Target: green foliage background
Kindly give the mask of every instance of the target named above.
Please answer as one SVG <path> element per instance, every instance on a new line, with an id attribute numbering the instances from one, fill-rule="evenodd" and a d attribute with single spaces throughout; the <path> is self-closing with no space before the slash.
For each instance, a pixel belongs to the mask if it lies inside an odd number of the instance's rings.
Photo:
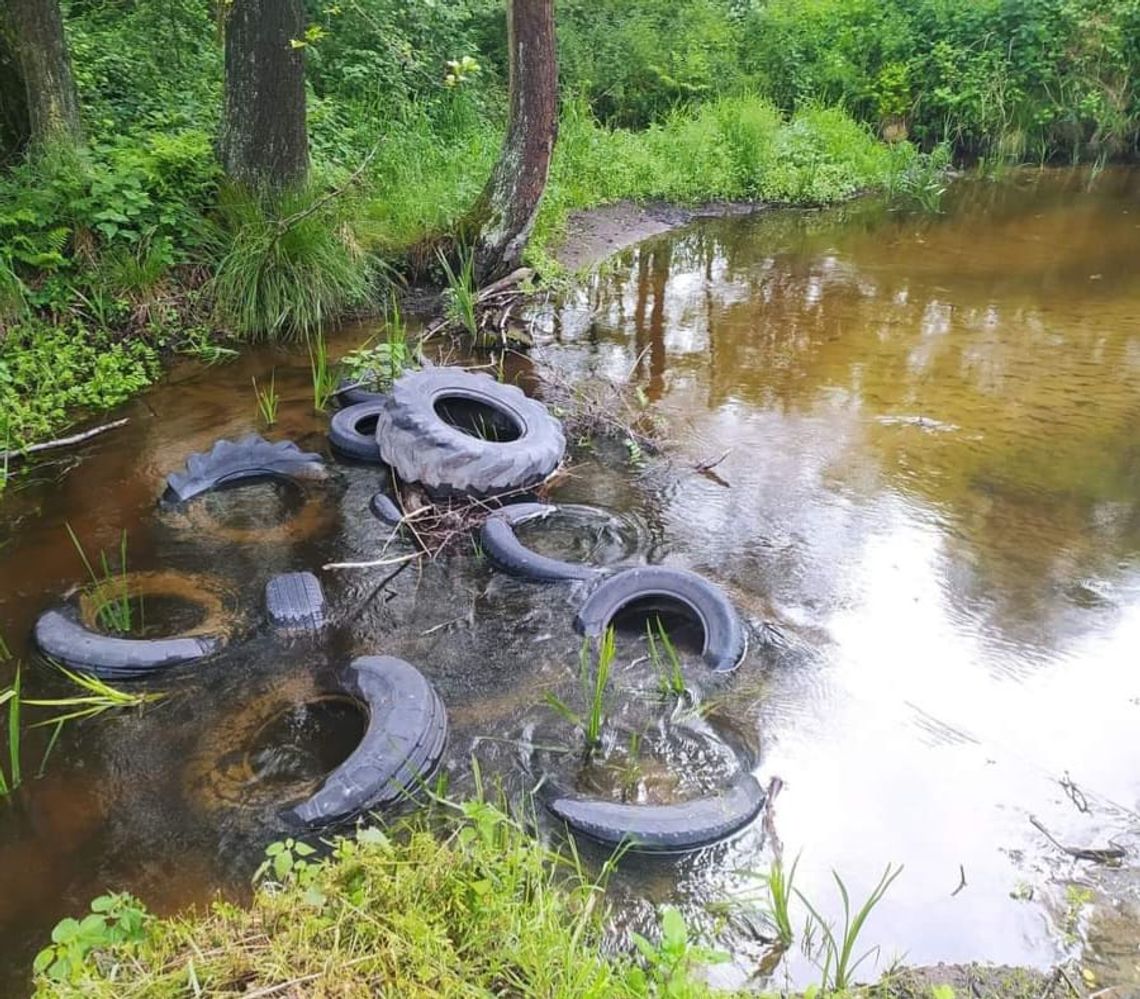
<path id="1" fill-rule="evenodd" d="M 25 160 L 18 149 L 0 150 L 0 446 L 23 446 L 68 422 L 73 404 L 100 407 L 114 403 L 150 377 L 158 350 L 202 342 L 204 329 L 246 337 L 303 334 L 350 311 L 375 311 L 389 278 L 419 245 L 449 231 L 478 194 L 496 156 L 506 112 L 504 0 L 308 0 L 307 56 L 313 183 L 281 204 L 246 202 L 224 188 L 213 150 L 221 108 L 222 62 L 217 4 L 201 0 L 142 3 L 69 0 L 63 8 L 88 143 Z M 719 198 L 822 204 L 871 188 L 941 190 L 928 174 L 947 154 L 1005 160 L 1069 160 L 1134 156 L 1140 143 L 1140 0 L 559 0 L 557 8 L 563 114 L 552 178 L 531 251 L 539 263 L 571 210 L 625 197 L 694 202 Z M 283 240 L 271 238 L 279 222 L 344 183 L 370 154 L 368 168 L 344 193 Z M 88 348 L 65 355 L 72 387 L 43 360 L 56 355 L 60 328 Z M 480 65 L 456 86 L 444 85 L 448 61 L 468 56 Z M 103 358 L 98 379 L 86 377 L 96 356 Z M 889 146 L 877 136 L 911 139 Z"/>

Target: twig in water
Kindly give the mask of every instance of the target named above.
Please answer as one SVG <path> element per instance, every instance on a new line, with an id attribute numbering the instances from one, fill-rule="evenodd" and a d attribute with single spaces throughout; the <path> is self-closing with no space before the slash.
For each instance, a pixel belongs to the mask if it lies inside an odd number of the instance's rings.
<path id="1" fill-rule="evenodd" d="M 123 426 L 129 422 L 129 418 L 125 418 L 105 424 L 74 435 L 31 445 L 23 449 L 11 450 L 0 452 L 0 461 L 6 461 L 24 457 L 30 454 L 77 444 L 108 431 Z"/>
<path id="2" fill-rule="evenodd" d="M 967 882 L 964 869 L 964 865 L 960 865 L 960 881 L 957 887 L 950 893 L 952 898 L 956 896 L 967 886 Z"/>
<path id="3" fill-rule="evenodd" d="M 1059 783 L 1075 806 L 1082 813 L 1088 814 L 1090 810 L 1086 797 L 1070 776 L 1067 770 Z"/>
<path id="4" fill-rule="evenodd" d="M 723 462 L 731 452 L 731 448 L 723 452 L 719 457 L 714 460 L 698 462 L 694 467 L 697 472 L 702 473 L 709 472 Z"/>
<path id="5" fill-rule="evenodd" d="M 1067 846 L 1059 842 L 1043 825 L 1035 816 L 1029 815 L 1029 821 L 1055 846 L 1067 854 L 1077 859 L 1087 860 L 1097 863 L 1112 865 L 1122 860 L 1126 855 L 1126 851 L 1122 848 L 1115 846 L 1104 848 L 1076 848 Z"/>
<path id="6" fill-rule="evenodd" d="M 766 794 L 766 805 L 764 811 L 763 828 L 767 838 L 771 845 L 774 857 L 778 863 L 782 860 L 782 844 L 775 829 L 774 810 L 774 802 L 784 785 L 782 779 L 774 775 L 769 782 Z"/>
<path id="7" fill-rule="evenodd" d="M 418 559 L 423 555 L 419 551 L 407 555 L 390 558 L 385 558 L 360 562 L 350 562 L 328 563 L 322 566 L 322 570 L 345 569 L 361 569 L 381 567 L 389 565 L 395 565 Z"/>

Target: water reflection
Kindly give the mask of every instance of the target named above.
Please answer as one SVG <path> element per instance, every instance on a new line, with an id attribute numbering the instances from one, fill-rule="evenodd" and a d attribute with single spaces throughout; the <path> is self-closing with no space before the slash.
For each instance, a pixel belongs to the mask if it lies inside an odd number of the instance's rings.
<path id="1" fill-rule="evenodd" d="M 770 670 L 756 703 L 767 748 L 763 769 L 789 782 L 780 812 L 783 837 L 805 850 L 805 888 L 828 894 L 828 865 L 869 889 L 889 859 L 909 866 L 883 905 L 880 926 L 911 960 L 1051 960 L 1055 945 L 1037 908 L 1008 897 L 1019 880 L 1047 882 L 1055 861 L 1025 818 L 1032 811 L 1084 842 L 1140 828 L 1140 677 L 1135 669 L 1140 571 L 1140 173 L 1027 172 L 1007 184 L 961 183 L 940 218 L 892 215 L 869 201 L 832 211 L 706 223 L 631 250 L 563 309 L 542 360 L 575 373 L 631 371 L 677 431 L 683 455 L 695 462 L 729 449 L 717 471 L 728 487 L 684 474 L 660 493 L 670 558 L 699 568 L 731 586 L 739 604 L 822 649 L 824 661 L 795 675 Z M 1097 802 L 1093 817 L 1076 813 L 1055 782 L 1067 770 Z M 951 898 L 962 865 L 970 888 Z M 744 674 L 734 697 L 746 698 L 754 681 Z"/>

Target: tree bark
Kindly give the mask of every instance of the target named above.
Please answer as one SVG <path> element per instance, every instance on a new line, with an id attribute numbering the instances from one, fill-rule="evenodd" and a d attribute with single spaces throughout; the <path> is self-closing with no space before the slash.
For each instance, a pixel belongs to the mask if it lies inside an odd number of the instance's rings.
<path id="1" fill-rule="evenodd" d="M 232 0 L 225 20 L 225 102 L 220 144 L 221 161 L 227 175 L 240 185 L 254 189 L 275 191 L 299 184 L 306 178 L 309 166 L 304 71 L 304 47 L 294 47 L 292 41 L 302 39 L 306 28 L 302 0 Z"/>
<path id="2" fill-rule="evenodd" d="M 557 133 L 557 68 L 553 0 L 508 0 L 509 92 L 509 124 L 500 155 L 489 180 L 464 227 L 474 244 L 476 274 L 480 282 L 503 275 L 517 267 L 531 232 L 544 190 Z"/>
<path id="3" fill-rule="evenodd" d="M 28 119 L 27 94 L 14 49 L 10 41 L 10 27 L 0 14 L 0 160 L 6 160 L 27 143 L 31 131 Z"/>
<path id="4" fill-rule="evenodd" d="M 7 0 L 6 4 L 20 73 L 25 85 L 26 111 L 31 143 L 41 146 L 59 140 L 74 142 L 81 141 L 82 133 L 78 100 L 74 83 L 58 0 Z"/>

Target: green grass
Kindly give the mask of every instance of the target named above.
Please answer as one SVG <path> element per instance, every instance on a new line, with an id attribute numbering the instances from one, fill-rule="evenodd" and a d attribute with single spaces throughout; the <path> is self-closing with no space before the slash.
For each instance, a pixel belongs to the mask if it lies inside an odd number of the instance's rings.
<path id="1" fill-rule="evenodd" d="M 253 387 L 259 415 L 267 427 L 272 427 L 276 422 L 280 398 L 275 386 L 275 368 L 271 373 L 270 383 L 267 388 L 259 387 L 256 377 L 251 377 L 251 382 Z"/>
<path id="2" fill-rule="evenodd" d="M 310 362 L 310 371 L 314 410 L 319 413 L 326 410 L 336 387 L 336 375 L 329 361 L 327 343 L 322 332 L 318 328 L 306 335 L 306 345 Z"/>
<path id="3" fill-rule="evenodd" d="M 470 248 L 460 247 L 457 252 L 457 265 L 453 267 L 446 254 L 441 251 L 437 251 L 437 258 L 447 280 L 447 317 L 462 327 L 473 340 L 478 338 L 479 333 L 476 309 L 478 291 L 474 276 L 474 254 Z"/>
<path id="4" fill-rule="evenodd" d="M 283 194 L 271 200 L 231 189 L 221 191 L 214 236 L 219 253 L 209 288 L 218 325 L 248 340 L 303 337 L 316 332 L 372 299 L 376 262 L 358 242 L 343 200 L 326 200 L 315 187 Z"/>
<path id="5" fill-rule="evenodd" d="M 107 631 L 125 634 L 130 633 L 135 622 L 129 592 L 127 561 L 127 535 L 125 529 L 120 532 L 119 567 L 117 574 L 112 568 L 106 550 L 99 553 L 100 571 L 96 571 L 70 524 L 65 522 L 65 528 L 80 559 L 89 577 L 92 588 L 102 594 L 96 609 L 97 622 Z M 140 597 L 139 607 L 141 614 L 142 606 Z"/>
<path id="6" fill-rule="evenodd" d="M 7 774 L 3 765 L 0 765 L 0 798 L 6 798 L 22 784 L 21 759 L 21 735 L 20 726 L 21 704 L 21 668 L 17 663 L 12 685 L 0 692 L 0 708 L 6 707 L 7 735 L 6 742 L 8 761 Z M 7 648 L 3 647 L 4 658 L 7 659 Z"/>
<path id="7" fill-rule="evenodd" d="M 122 907 L 134 914 L 131 934 L 112 934 L 94 919 L 74 962 L 58 967 L 56 979 L 46 973 L 57 953 L 46 955 L 36 980 L 36 995 L 98 997 L 250 994 L 289 994 L 292 988 L 305 994 L 403 997 L 500 995 L 613 999 L 667 995 L 702 997 L 711 992 L 688 974 L 693 953 L 673 919 L 661 943 L 661 960 L 638 964 L 631 956 L 600 951 L 606 914 L 603 891 L 570 854 L 552 852 L 538 844 L 521 824 L 485 801 L 470 801 L 445 807 L 449 814 L 418 817 L 392 829 L 363 828 L 354 836 L 334 840 L 329 858 L 317 861 L 310 850 L 278 843 L 248 909 L 217 902 L 209 912 L 162 920 L 149 917 L 136 903 Z"/>
<path id="8" fill-rule="evenodd" d="M 680 657 L 662 622 L 657 617 L 656 622 L 657 637 L 652 626 L 647 620 L 646 631 L 650 658 L 658 673 L 660 687 L 663 694 L 679 697 L 684 695 L 687 688 Z"/>
<path id="9" fill-rule="evenodd" d="M 613 664 L 616 658 L 616 642 L 614 628 L 608 628 L 598 642 L 596 663 L 590 639 L 584 641 L 580 650 L 579 681 L 582 697 L 586 705 L 585 714 L 576 711 L 550 690 L 545 694 L 545 703 L 579 730 L 582 736 L 584 757 L 588 760 L 602 745 L 602 733 L 606 718 L 607 690 Z"/>

